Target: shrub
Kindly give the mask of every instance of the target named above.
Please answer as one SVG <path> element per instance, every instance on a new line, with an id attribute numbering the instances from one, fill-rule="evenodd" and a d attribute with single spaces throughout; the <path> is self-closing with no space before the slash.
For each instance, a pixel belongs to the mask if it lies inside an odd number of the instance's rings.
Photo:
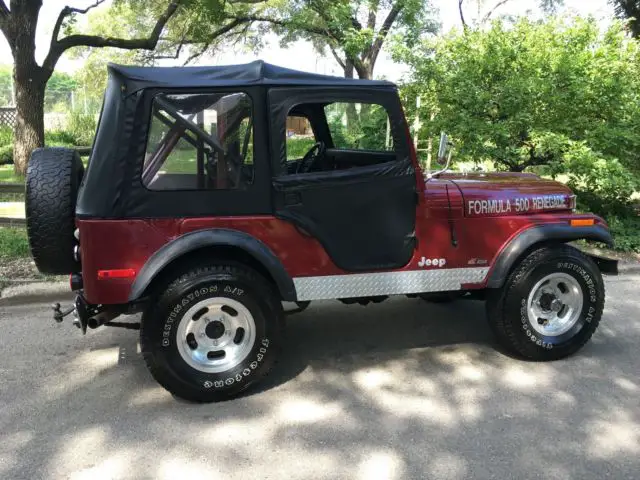
<path id="1" fill-rule="evenodd" d="M 13 162 L 13 145 L 11 144 L 6 144 L 8 145 L 4 145 L 0 146 L 0 165 L 12 164 Z"/>
<path id="2" fill-rule="evenodd" d="M 73 139 L 73 145 L 78 146 L 91 146 L 97 129 L 97 121 L 95 115 L 91 114 L 84 114 L 77 112 L 71 112 L 67 126 L 67 130 Z"/>
<path id="3" fill-rule="evenodd" d="M 49 131 L 45 133 L 45 142 L 46 146 L 58 146 L 62 147 L 75 146 L 75 139 L 72 133 L 66 130 L 55 130 L 53 131 Z"/>
<path id="4" fill-rule="evenodd" d="M 615 216 L 609 218 L 608 222 L 615 242 L 614 249 L 621 251 L 630 251 L 640 253 L 640 217 L 636 216 L 630 217 L 619 217 Z"/>
<path id="5" fill-rule="evenodd" d="M 7 145 L 11 145 L 13 142 L 13 129 L 10 127 L 6 126 L 2 126 L 1 128 L 0 126 L 0 147 L 6 146 Z"/>

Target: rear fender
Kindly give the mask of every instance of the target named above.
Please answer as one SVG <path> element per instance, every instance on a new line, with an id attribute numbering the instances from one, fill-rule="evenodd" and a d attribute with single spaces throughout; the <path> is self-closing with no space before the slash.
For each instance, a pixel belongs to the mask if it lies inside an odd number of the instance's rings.
<path id="1" fill-rule="evenodd" d="M 137 300 L 144 294 L 145 290 L 163 269 L 175 260 L 189 253 L 203 248 L 219 246 L 239 248 L 251 256 L 263 266 L 273 279 L 283 299 L 289 301 L 296 301 L 296 296 L 293 281 L 278 258 L 264 243 L 248 234 L 243 232 L 227 229 L 213 229 L 211 230 L 200 230 L 182 235 L 164 246 L 152 255 L 139 272 L 132 286 L 129 298 L 129 302 Z"/>
<path id="2" fill-rule="evenodd" d="M 613 240 L 610 233 L 604 226 L 598 225 L 579 227 L 575 227 L 565 224 L 549 224 L 529 228 L 516 235 L 499 254 L 489 274 L 487 288 L 498 288 L 502 287 L 515 264 L 529 249 L 537 244 L 553 241 L 565 243 L 581 239 L 605 243 L 609 246 L 613 246 Z"/>

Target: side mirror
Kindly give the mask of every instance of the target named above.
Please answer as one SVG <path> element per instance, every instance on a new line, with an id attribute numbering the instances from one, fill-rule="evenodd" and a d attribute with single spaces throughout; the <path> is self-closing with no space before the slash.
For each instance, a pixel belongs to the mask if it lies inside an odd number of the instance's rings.
<path id="1" fill-rule="evenodd" d="M 445 165 L 447 162 L 447 151 L 449 146 L 449 142 L 448 137 L 446 133 L 442 132 L 440 138 L 439 148 L 437 158 L 437 163 L 440 165 Z"/>

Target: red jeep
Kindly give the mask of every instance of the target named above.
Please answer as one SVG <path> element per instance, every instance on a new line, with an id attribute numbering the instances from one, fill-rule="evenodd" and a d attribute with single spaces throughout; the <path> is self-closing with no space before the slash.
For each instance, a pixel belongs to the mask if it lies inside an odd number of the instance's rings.
<path id="1" fill-rule="evenodd" d="M 71 288 L 78 293 L 75 305 L 63 312 L 58 305 L 53 316 L 59 321 L 72 311 L 81 330 L 106 325 L 139 328 L 143 356 L 155 380 L 177 396 L 198 401 L 211 401 L 236 395 L 267 374 L 283 342 L 283 301 L 297 302 L 302 309 L 312 300 L 337 299 L 346 303 L 377 303 L 394 294 L 441 301 L 458 297 L 486 299 L 488 320 L 500 343 L 514 354 L 539 361 L 563 358 L 579 350 L 595 332 L 603 311 L 605 293 L 600 270 L 615 270 L 615 264 L 598 263 L 566 243 L 577 239 L 613 243 L 605 221 L 593 215 L 574 213 L 575 197 L 565 185 L 530 174 L 423 172 L 418 163 L 395 85 L 385 81 L 363 81 L 304 73 L 257 62 L 245 65 L 219 67 L 149 68 L 110 66 L 104 105 L 86 173 L 74 150 L 49 148 L 33 151 L 27 175 L 27 223 L 32 254 L 40 271 L 55 274 L 71 273 Z M 118 315 L 143 312 L 140 325 L 113 321 Z M 440 156 L 446 156 L 447 142 L 443 139 Z"/>

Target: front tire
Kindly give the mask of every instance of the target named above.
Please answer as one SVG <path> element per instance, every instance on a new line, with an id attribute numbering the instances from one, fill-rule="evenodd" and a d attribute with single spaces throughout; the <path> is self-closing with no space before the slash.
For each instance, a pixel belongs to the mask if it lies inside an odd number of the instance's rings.
<path id="1" fill-rule="evenodd" d="M 176 279 L 153 301 L 143 316 L 141 330 L 141 347 L 144 359 L 153 377 L 166 389 L 176 396 L 190 401 L 209 402 L 230 398 L 245 390 L 265 376 L 274 363 L 282 342 L 284 319 L 281 304 L 270 284 L 258 274 L 247 267 L 231 265 L 216 265 L 191 269 Z"/>
<path id="2" fill-rule="evenodd" d="M 604 284 L 600 272 L 594 262 L 575 248 L 565 245 L 538 248 L 528 255 L 512 272 L 502 289 L 490 291 L 487 300 L 487 314 L 489 322 L 500 344 L 510 352 L 531 360 L 546 361 L 564 358 L 576 352 L 587 343 L 597 328 L 602 315 L 605 299 Z"/>

